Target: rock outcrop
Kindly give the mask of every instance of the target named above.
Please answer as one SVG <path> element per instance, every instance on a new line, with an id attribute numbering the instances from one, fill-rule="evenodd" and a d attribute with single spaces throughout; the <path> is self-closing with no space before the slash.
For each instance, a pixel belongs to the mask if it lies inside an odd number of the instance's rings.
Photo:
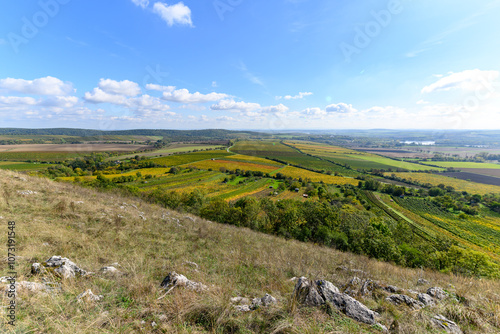
<path id="1" fill-rule="evenodd" d="M 437 315 L 430 319 L 431 320 L 434 326 L 438 329 L 446 331 L 447 333 L 458 334 L 463 334 L 462 330 L 460 329 L 456 323 L 448 319 L 441 315 Z"/>
<path id="2" fill-rule="evenodd" d="M 161 287 L 166 288 L 180 287 L 184 287 L 192 290 L 199 291 L 208 290 L 207 286 L 201 283 L 192 281 L 186 278 L 184 275 L 178 274 L 175 272 L 170 272 L 164 279 L 161 284 Z"/>
<path id="3" fill-rule="evenodd" d="M 372 325 L 376 323 L 375 318 L 375 313 L 369 309 L 364 305 L 352 297 L 344 293 L 340 293 L 337 287 L 334 286 L 331 282 L 323 280 L 311 281 L 304 277 L 300 277 L 297 282 L 294 291 L 294 295 L 297 301 L 301 304 L 309 306 L 320 306 L 328 303 L 335 307 L 351 318 L 357 321 Z"/>

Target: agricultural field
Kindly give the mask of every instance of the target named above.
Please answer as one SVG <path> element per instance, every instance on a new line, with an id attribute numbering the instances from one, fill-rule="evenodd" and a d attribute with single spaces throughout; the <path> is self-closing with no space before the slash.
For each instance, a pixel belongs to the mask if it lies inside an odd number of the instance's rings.
<path id="1" fill-rule="evenodd" d="M 187 164 L 199 161 L 229 156 L 234 154 L 223 150 L 214 150 L 210 151 L 203 151 L 184 154 L 173 155 L 165 157 L 157 158 L 152 159 L 148 160 L 159 165 L 168 166 L 175 166 Z"/>
<path id="2" fill-rule="evenodd" d="M 471 172 L 447 172 L 441 174 L 448 177 L 452 177 L 458 179 L 479 183 L 491 185 L 498 186 L 500 187 L 500 177 L 496 177 L 477 173 Z"/>
<path id="3" fill-rule="evenodd" d="M 471 162 L 465 162 L 445 161 L 425 161 L 421 163 L 442 167 L 445 168 L 461 169 L 465 168 L 470 169 L 500 169 L 500 164 L 485 163 Z"/>
<path id="4" fill-rule="evenodd" d="M 477 154 L 484 152 L 491 154 L 500 154 L 500 148 L 474 147 L 460 147 L 438 146 L 404 146 L 403 149 L 423 154 L 432 155 L 432 156 L 436 153 L 442 154 L 450 156 L 457 156 L 463 158 L 472 157 Z"/>
<path id="5" fill-rule="evenodd" d="M 218 170 L 221 168 L 225 168 L 232 171 L 239 169 L 239 170 L 252 171 L 260 171 L 266 173 L 270 173 L 281 168 L 280 166 L 264 164 L 260 164 L 256 163 L 239 161 L 220 159 L 215 159 L 211 160 L 207 160 L 181 165 L 183 167 L 193 167 L 208 170 L 206 169 Z"/>
<path id="6" fill-rule="evenodd" d="M 284 166 L 280 163 L 272 160 L 260 158 L 258 157 L 236 154 L 237 155 L 228 156 L 223 159 L 228 160 L 245 162 L 249 162 L 256 163 L 261 165 L 278 166 Z"/>
<path id="7" fill-rule="evenodd" d="M 185 153 L 194 151 L 209 150 L 213 150 L 222 147 L 221 145 L 200 144 L 178 143 L 174 143 L 162 148 L 153 151 L 143 152 L 131 154 L 126 154 L 118 156 L 111 157 L 107 159 L 108 161 L 117 160 L 124 160 L 133 158 L 137 155 L 144 157 L 154 157 L 173 154 L 178 153 Z"/>
<path id="8" fill-rule="evenodd" d="M 472 194 L 500 193 L 500 187 L 492 185 L 484 184 L 477 183 L 453 178 L 441 175 L 442 174 L 418 173 L 405 172 L 401 173 L 385 173 L 386 176 L 389 176 L 393 174 L 401 178 L 405 179 L 409 181 L 416 181 L 423 184 L 429 184 L 433 186 L 437 186 L 440 184 L 444 184 L 453 188 L 458 191 L 465 191 Z"/>
<path id="9" fill-rule="evenodd" d="M 380 195 L 380 199 L 388 206 L 396 212 L 404 217 L 407 221 L 429 237 L 434 239 L 439 235 L 444 235 L 456 241 L 460 244 L 468 248 L 485 253 L 498 261 L 500 258 L 500 219 L 491 217 L 479 218 L 460 219 L 451 214 L 448 214 L 436 208 L 431 204 L 422 199 L 410 198 L 392 200 L 388 195 Z"/>
<path id="10" fill-rule="evenodd" d="M 79 153 L 71 152 L 44 152 L 39 151 L 35 152 L 0 152 L 0 160 L 6 161 L 21 162 L 33 161 L 46 162 L 50 162 L 54 161 L 59 162 L 69 159 L 81 157 L 89 154 L 92 152 L 83 152 Z"/>
<path id="11" fill-rule="evenodd" d="M 313 182 L 323 182 L 327 184 L 332 184 L 341 185 L 345 184 L 358 185 L 359 181 L 353 178 L 337 176 L 330 175 L 319 173 L 313 172 L 306 170 L 290 166 L 284 168 L 277 171 L 287 177 L 290 177 L 294 179 L 298 179 L 309 180 Z"/>
<path id="12" fill-rule="evenodd" d="M 98 143 L 100 144 L 31 144 L 9 145 L 0 145 L 0 154 L 7 152 L 64 152 L 77 153 L 106 152 L 124 152 L 141 150 L 150 147 L 146 145 L 118 144 L 104 144 Z"/>
<path id="13" fill-rule="evenodd" d="M 429 153 L 418 152 L 404 149 L 394 149 L 374 148 L 358 147 L 355 149 L 365 152 L 369 153 L 383 156 L 391 158 L 402 159 L 406 161 L 413 159 L 418 160 L 420 159 L 431 158 L 434 156 Z"/>
<path id="14" fill-rule="evenodd" d="M 315 155 L 335 162 L 336 163 L 344 165 L 348 165 L 352 168 L 357 169 L 399 169 L 420 171 L 423 170 L 440 170 L 439 168 L 423 166 L 418 164 L 403 161 L 395 160 L 380 156 L 364 152 L 351 150 L 338 147 L 308 143 L 294 142 L 290 142 L 290 144 L 307 154 Z"/>
<path id="15" fill-rule="evenodd" d="M 21 171 L 32 171 L 45 169 L 51 166 L 55 166 L 52 164 L 44 164 L 34 163 L 12 162 L 7 162 L 3 161 L 5 162 L 0 162 L 0 169 L 5 169 Z"/>
<path id="16" fill-rule="evenodd" d="M 265 158 L 266 157 L 279 160 L 294 165 L 337 173 L 347 176 L 356 176 L 360 175 L 357 171 L 348 169 L 320 158 L 306 155 L 291 147 L 278 142 L 262 141 L 238 141 L 232 149 L 230 150 L 237 153 Z"/>

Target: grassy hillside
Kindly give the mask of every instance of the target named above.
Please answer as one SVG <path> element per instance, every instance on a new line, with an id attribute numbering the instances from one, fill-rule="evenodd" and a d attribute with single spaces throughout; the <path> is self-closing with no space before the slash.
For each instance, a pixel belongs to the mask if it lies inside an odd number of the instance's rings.
<path id="1" fill-rule="evenodd" d="M 294 283 L 291 278 L 301 276 L 327 279 L 343 290 L 349 286 L 343 286 L 356 275 L 362 280 L 370 279 L 405 289 L 424 291 L 431 286 L 439 286 L 448 291 L 452 297 L 436 305 L 416 310 L 388 303 L 382 291 L 369 297 L 355 296 L 360 301 L 380 314 L 379 322 L 399 333 L 436 333 L 429 318 L 439 313 L 456 322 L 465 333 L 498 333 L 500 329 L 500 283 L 496 281 L 459 277 L 428 271 L 402 268 L 331 249 L 254 232 L 246 229 L 212 223 L 193 216 L 175 212 L 114 193 L 100 193 L 90 189 L 0 170 L 0 213 L 4 232 L 0 233 L 0 244 L 7 245 L 7 221 L 16 221 L 16 261 L 17 281 L 43 282 L 41 276 L 30 276 L 31 263 L 45 261 L 55 254 L 67 257 L 83 269 L 94 272 L 91 276 L 63 280 L 48 276 L 48 280 L 60 284 L 60 291 L 44 293 L 19 290 L 17 301 L 17 325 L 15 331 L 5 324 L 0 325 L 0 331 L 8 333 L 271 333 L 380 333 L 381 329 L 359 323 L 330 308 L 299 307 L 292 297 Z M 169 271 L 174 271 L 209 286 L 204 293 L 177 287 L 164 297 L 166 291 L 160 288 L 160 284 Z M 231 296 L 261 297 L 267 292 L 278 300 L 276 305 L 244 313 L 236 311 L 230 303 Z M 77 296 L 88 289 L 104 298 L 95 302 L 77 302 Z M 113 264 L 125 275 L 110 276 L 100 273 L 98 269 Z M 0 261 L 1 277 L 8 273 L 8 262 Z M 416 286 L 418 278 L 429 280 L 430 285 Z M 2 258 L 6 257 L 7 247 L 3 245 Z M 2 293 L 4 306 L 10 301 Z"/>

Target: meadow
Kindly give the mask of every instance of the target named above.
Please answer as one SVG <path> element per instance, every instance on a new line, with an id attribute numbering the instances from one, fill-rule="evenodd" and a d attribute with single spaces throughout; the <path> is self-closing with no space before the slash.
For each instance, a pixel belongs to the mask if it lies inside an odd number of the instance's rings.
<path id="1" fill-rule="evenodd" d="M 469 162 L 465 162 L 443 161 L 423 161 L 422 163 L 426 164 L 433 165 L 445 168 L 462 169 L 462 168 L 473 169 L 500 169 L 500 164 L 485 163 Z"/>

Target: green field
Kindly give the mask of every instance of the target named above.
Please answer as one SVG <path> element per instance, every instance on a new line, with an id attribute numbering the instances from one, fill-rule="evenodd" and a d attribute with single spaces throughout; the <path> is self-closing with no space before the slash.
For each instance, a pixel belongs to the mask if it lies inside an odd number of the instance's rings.
<path id="1" fill-rule="evenodd" d="M 166 166 L 176 166 L 204 160 L 224 157 L 229 156 L 234 154 L 223 150 L 213 150 L 211 151 L 203 151 L 185 154 L 173 155 L 165 157 L 150 159 L 151 162 L 161 165 Z"/>
<path id="2" fill-rule="evenodd" d="M 124 160 L 133 158 L 137 155 L 144 157 L 153 157 L 161 155 L 168 155 L 176 153 L 184 153 L 193 151 L 198 150 L 198 151 L 203 150 L 212 150 L 221 147 L 221 145 L 212 145 L 194 144 L 196 145 L 190 144 L 174 144 L 163 148 L 156 150 L 148 152 L 143 152 L 131 154 L 127 154 L 118 156 L 111 157 L 106 160 L 110 161 L 119 160 Z"/>
<path id="3" fill-rule="evenodd" d="M 0 152 L 0 160 L 17 161 L 39 161 L 44 162 L 59 161 L 63 161 L 67 159 L 75 158 L 90 154 L 92 152 L 82 152 L 78 153 L 72 152 Z"/>
<path id="4" fill-rule="evenodd" d="M 445 168 L 451 168 L 458 169 L 462 168 L 479 169 L 500 169 L 500 164 L 485 163 L 469 162 L 463 162 L 443 161 L 425 161 L 421 163 L 438 166 Z"/>
<path id="5" fill-rule="evenodd" d="M 31 163 L 13 162 L 15 163 L 9 162 L 0 162 L 0 169 L 5 169 L 21 171 L 38 170 L 45 169 L 49 167 L 54 166 L 53 164 L 41 164 Z"/>

